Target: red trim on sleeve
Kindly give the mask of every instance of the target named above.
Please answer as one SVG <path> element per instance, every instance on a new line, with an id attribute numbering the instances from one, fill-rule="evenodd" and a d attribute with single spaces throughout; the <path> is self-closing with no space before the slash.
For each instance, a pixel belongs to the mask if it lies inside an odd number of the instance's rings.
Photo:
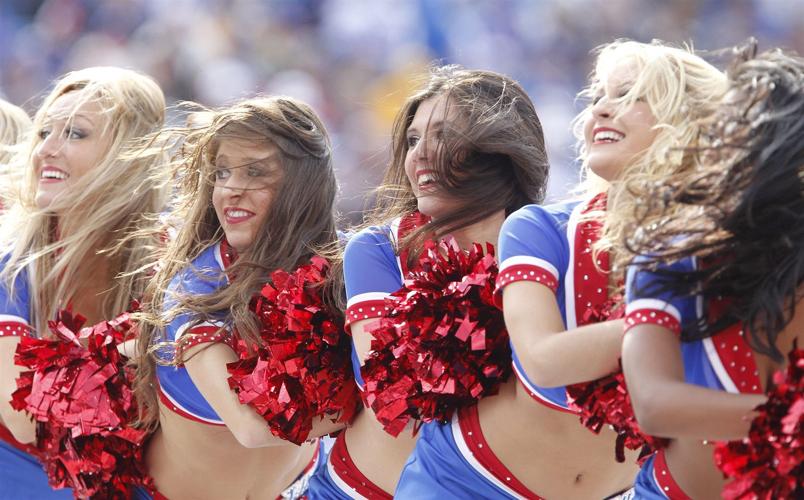
<path id="1" fill-rule="evenodd" d="M 496 281 L 496 291 L 501 291 L 503 287 L 515 282 L 522 281 L 529 281 L 536 282 L 548 287 L 555 293 L 558 288 L 558 281 L 554 275 L 549 271 L 541 267 L 530 264 L 517 264 L 504 268 L 498 275 Z"/>
<path id="2" fill-rule="evenodd" d="M 625 319 L 625 333 L 633 327 L 642 324 L 652 324 L 670 329 L 675 335 L 681 335 L 681 324 L 673 315 L 665 311 L 653 309 L 636 309 L 627 313 Z"/>
<path id="3" fill-rule="evenodd" d="M 347 330 L 351 323 L 367 319 L 373 319 L 382 317 L 389 309 L 384 300 L 368 300 L 354 304 L 346 309 L 345 318 L 345 326 Z"/>
<path id="4" fill-rule="evenodd" d="M 30 326 L 24 323 L 15 321 L 2 321 L 0 324 L 0 337 L 28 337 L 32 329 Z"/>
<path id="5" fill-rule="evenodd" d="M 207 343 L 223 343 L 235 349 L 233 336 L 229 330 L 221 327 L 209 325 L 195 326 L 182 334 L 178 342 L 181 352 L 197 345 Z"/>

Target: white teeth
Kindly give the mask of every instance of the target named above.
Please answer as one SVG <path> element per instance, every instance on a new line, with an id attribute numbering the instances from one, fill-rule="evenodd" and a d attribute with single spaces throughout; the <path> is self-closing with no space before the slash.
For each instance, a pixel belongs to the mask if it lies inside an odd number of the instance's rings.
<path id="1" fill-rule="evenodd" d="M 434 177 L 432 174 L 427 173 L 420 175 L 418 178 L 418 182 L 420 185 L 429 183 L 434 181 Z"/>
<path id="2" fill-rule="evenodd" d="M 252 213 L 241 210 L 229 210 L 231 211 L 227 211 L 227 216 L 235 218 L 246 217 L 250 215 Z"/>
<path id="3" fill-rule="evenodd" d="M 41 172 L 40 177 L 44 179 L 58 179 L 62 180 L 67 179 L 68 175 L 64 172 L 53 170 L 45 170 Z"/>
<path id="4" fill-rule="evenodd" d="M 598 132 L 594 135 L 594 142 L 599 142 L 603 141 L 608 142 L 617 142 L 623 139 L 624 135 L 620 133 L 610 130 L 606 130 Z"/>

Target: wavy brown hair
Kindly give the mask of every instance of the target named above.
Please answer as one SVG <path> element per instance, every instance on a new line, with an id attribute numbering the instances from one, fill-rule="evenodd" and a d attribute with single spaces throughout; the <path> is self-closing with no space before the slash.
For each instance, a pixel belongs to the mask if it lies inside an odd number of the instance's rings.
<path id="1" fill-rule="evenodd" d="M 706 121 L 696 146 L 687 150 L 698 160 L 695 171 L 668 178 L 664 184 L 631 186 L 645 204 L 639 215 L 640 229 L 625 241 L 632 254 L 641 255 L 639 266 L 654 269 L 659 265 L 694 257 L 700 264 L 693 272 L 674 272 L 663 267 L 655 270 L 661 276 L 659 288 L 679 296 L 701 295 L 706 303 L 720 297 L 727 297 L 731 304 L 714 322 L 686 325 L 681 339 L 688 341 L 712 336 L 725 326 L 739 321 L 749 327 L 748 339 L 753 348 L 779 361 L 783 358 L 776 345 L 776 337 L 792 317 L 804 277 L 804 116 L 804 59 L 775 50 L 751 58 L 754 48 L 748 47 L 749 56 L 742 58 L 728 71 L 730 90 L 715 115 Z"/>
<path id="2" fill-rule="evenodd" d="M 392 130 L 391 160 L 381 185 L 376 191 L 376 205 L 367 218 L 369 225 L 381 224 L 416 210 L 417 202 L 405 172 L 405 160 L 408 150 L 407 131 L 420 104 L 427 99 L 446 96 L 448 108 L 454 109 L 458 118 L 444 124 L 436 162 L 433 166 L 435 182 L 439 190 L 459 202 L 459 207 L 451 213 L 411 234 L 401 245 L 417 247 L 426 236 L 438 237 L 478 222 L 501 210 L 505 210 L 506 215 L 527 204 L 542 202 L 544 197 L 549 168 L 541 124 L 530 98 L 518 83 L 506 76 L 488 71 L 470 70 L 450 65 L 433 68 L 425 85 L 406 100 L 396 117 Z"/>
<path id="3" fill-rule="evenodd" d="M 306 262 L 314 254 L 323 254 L 331 260 L 340 258 L 326 253 L 337 239 L 333 209 L 337 188 L 332 162 L 331 144 L 323 123 L 309 106 L 290 97 L 266 97 L 246 100 L 225 109 L 208 110 L 192 115 L 188 127 L 169 131 L 181 140 L 172 174 L 179 182 L 177 199 L 170 219 L 181 221 L 181 225 L 159 258 L 159 267 L 148 288 L 138 349 L 138 364 L 135 391 L 140 402 L 142 426 L 154 426 L 158 419 L 156 398 L 153 386 L 156 358 L 155 348 L 163 340 L 162 329 L 179 314 L 188 313 L 199 322 L 225 314 L 227 327 L 247 340 L 258 342 L 258 320 L 249 308 L 252 298 L 266 282 L 271 272 L 278 269 L 291 270 Z M 176 274 L 186 269 L 204 250 L 222 240 L 224 234 L 212 204 L 212 195 L 215 171 L 214 162 L 219 145 L 228 138 L 276 148 L 279 153 L 282 176 L 270 189 L 274 192 L 269 212 L 253 243 L 226 272 L 235 277 L 230 284 L 209 295 L 195 295 L 178 291 L 170 296 L 178 304 L 170 310 L 164 310 L 170 282 Z M 335 309 L 341 294 L 340 280 L 331 275 L 324 294 L 328 303 Z"/>

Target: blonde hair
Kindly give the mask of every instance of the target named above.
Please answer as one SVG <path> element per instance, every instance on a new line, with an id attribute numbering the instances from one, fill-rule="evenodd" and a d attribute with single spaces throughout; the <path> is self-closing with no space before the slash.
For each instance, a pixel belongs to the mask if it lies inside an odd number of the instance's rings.
<path id="1" fill-rule="evenodd" d="M 164 203 L 164 190 L 153 183 L 150 171 L 159 167 L 164 159 L 155 156 L 144 160 L 133 156 L 122 160 L 122 154 L 135 140 L 158 129 L 164 121 L 165 103 L 163 93 L 154 80 L 135 71 L 111 67 L 94 67 L 68 73 L 56 82 L 54 89 L 46 96 L 33 121 L 33 129 L 36 133 L 43 128 L 49 109 L 58 98 L 69 93 L 80 93 L 67 121 L 73 120 L 76 110 L 86 102 L 96 102 L 101 106 L 105 125 L 99 132 L 110 137 L 108 149 L 90 174 L 79 177 L 68 191 L 54 200 L 47 208 L 38 208 L 35 199 L 38 181 L 32 162 L 35 149 L 43 141 L 38 133 L 32 134 L 25 152 L 26 172 L 9 208 L 0 221 L 0 237 L 6 262 L 0 277 L 13 292 L 13 282 L 23 270 L 27 271 L 30 288 L 32 326 L 42 335 L 49 319 L 75 295 L 81 282 L 98 271 L 92 264 L 103 258 L 109 263 L 109 276 L 111 293 L 105 293 L 100 310 L 107 318 L 128 308 L 132 299 L 141 295 L 143 284 L 131 271 L 141 267 L 150 250 L 150 241 L 131 239 L 115 246 L 114 241 L 146 223 L 149 216 L 161 209 Z"/>
<path id="2" fill-rule="evenodd" d="M 147 427 L 155 425 L 158 418 L 156 399 L 152 384 L 155 373 L 156 352 L 162 343 L 161 330 L 179 314 L 188 313 L 199 321 L 225 313 L 227 317 L 227 328 L 235 329 L 242 338 L 253 342 L 259 340 L 257 319 L 249 308 L 252 298 L 268 280 L 270 273 L 276 269 L 293 270 L 315 254 L 337 259 L 337 255 L 325 255 L 337 247 L 334 207 L 337 185 L 333 167 L 331 143 L 323 123 L 308 105 L 290 97 L 267 97 L 246 100 L 224 109 L 208 110 L 190 115 L 187 126 L 164 131 L 180 142 L 171 173 L 179 182 L 178 196 L 170 218 L 183 221 L 175 236 L 159 256 L 158 270 L 147 289 L 141 324 L 135 391 L 140 402 L 141 416 L 140 424 Z M 270 211 L 251 246 L 240 254 L 226 274 L 238 276 L 230 284 L 208 295 L 197 295 L 181 290 L 170 290 L 170 283 L 177 274 L 190 267 L 193 260 L 205 250 L 223 239 L 224 234 L 212 204 L 216 155 L 221 142 L 226 140 L 239 140 L 276 149 L 279 153 L 282 175 L 275 185 L 269 186 L 273 193 Z M 336 304 L 341 280 L 334 279 L 328 282 L 325 294 L 328 303 Z M 168 311 L 163 310 L 168 293 L 177 305 Z M 182 362 L 180 354 L 175 362 Z"/>
<path id="3" fill-rule="evenodd" d="M 0 99 L 0 167 L 9 164 L 17 148 L 14 146 L 22 142 L 31 127 L 32 121 L 26 112 L 22 109 L 6 101 Z"/>
<path id="4" fill-rule="evenodd" d="M 20 159 L 22 155 L 20 153 L 25 139 L 31 127 L 31 119 L 24 110 L 0 98 L 0 209 L 8 203 L 8 199 L 13 191 L 13 186 L 19 182 L 21 177 Z"/>
<path id="5" fill-rule="evenodd" d="M 582 188 L 588 197 L 608 189 L 609 203 L 601 238 L 594 251 L 608 250 L 613 253 L 612 270 L 619 274 L 626 263 L 626 252 L 621 251 L 626 232 L 631 231 L 638 199 L 627 188 L 631 182 L 659 182 L 667 176 L 691 168 L 690 156 L 683 149 L 701 133 L 698 118 L 710 115 L 715 111 L 727 89 L 726 74 L 693 53 L 692 47 L 676 48 L 655 40 L 649 44 L 628 40 L 619 40 L 597 48 L 598 55 L 589 86 L 580 93 L 580 97 L 588 99 L 604 85 L 613 69 L 620 64 L 629 63 L 635 65 L 635 78 L 626 94 L 615 101 L 615 116 L 642 100 L 647 103 L 656 121 L 654 129 L 658 132 L 650 147 L 623 166 L 619 176 L 610 184 L 591 172 L 586 159 L 587 152 L 583 138 L 583 124 L 591 115 L 592 105 L 587 106 L 573 121 L 573 129 L 578 140 L 583 176 Z M 604 214 L 592 214 L 593 218 Z"/>

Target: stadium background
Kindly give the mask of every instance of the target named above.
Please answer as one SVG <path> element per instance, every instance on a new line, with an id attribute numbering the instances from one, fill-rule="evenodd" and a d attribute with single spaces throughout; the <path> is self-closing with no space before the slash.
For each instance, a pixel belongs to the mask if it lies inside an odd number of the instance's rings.
<path id="1" fill-rule="evenodd" d="M 778 46 L 804 53 L 804 0 L 604 0 L 497 0 L 485 1 L 451 0 L 0 0 L 0 96 L 33 112 L 51 81 L 66 71 L 92 65 L 117 65 L 141 70 L 157 78 L 171 103 L 191 99 L 215 107 L 255 93 L 285 93 L 306 100 L 321 114 L 333 138 L 336 167 L 342 191 L 339 207 L 344 217 L 356 222 L 370 189 L 377 183 L 386 164 L 391 121 L 399 105 L 432 61 L 500 71 L 520 81 L 532 97 L 544 127 L 552 166 L 549 198 L 560 198 L 578 179 L 570 121 L 583 104 L 574 99 L 591 69 L 591 49 L 621 36 L 647 42 L 654 38 L 676 43 L 693 42 L 696 49 L 711 50 L 738 44 L 751 35 L 759 39 L 761 49 Z"/>

